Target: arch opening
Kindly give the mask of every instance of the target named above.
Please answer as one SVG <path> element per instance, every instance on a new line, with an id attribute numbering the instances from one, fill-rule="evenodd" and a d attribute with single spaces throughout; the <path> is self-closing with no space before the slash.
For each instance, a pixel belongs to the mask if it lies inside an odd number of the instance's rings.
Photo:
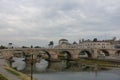
<path id="1" fill-rule="evenodd" d="M 104 50 L 101 50 L 99 54 L 99 56 L 109 56 L 110 55 L 108 51 Z"/>
<path id="2" fill-rule="evenodd" d="M 115 55 L 118 56 L 120 56 L 120 50 L 118 51 L 116 51 Z"/>
<path id="3" fill-rule="evenodd" d="M 92 56 L 92 54 L 88 51 L 86 50 L 84 50 L 79 53 L 79 58 L 91 58 Z"/>
<path id="4" fill-rule="evenodd" d="M 51 56 L 49 52 L 45 51 L 40 51 L 38 55 L 36 56 L 41 57 L 47 60 L 50 60 Z"/>
<path id="5" fill-rule="evenodd" d="M 58 55 L 59 59 L 63 59 L 67 60 L 71 59 L 71 55 L 69 51 L 60 51 L 59 56 Z"/>

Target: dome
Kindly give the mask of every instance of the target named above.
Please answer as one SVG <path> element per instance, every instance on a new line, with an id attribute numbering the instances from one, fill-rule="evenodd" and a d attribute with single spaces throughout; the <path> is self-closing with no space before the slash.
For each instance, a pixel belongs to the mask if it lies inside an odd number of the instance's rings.
<path id="1" fill-rule="evenodd" d="M 58 41 L 69 41 L 66 39 L 61 39 Z"/>
<path id="2" fill-rule="evenodd" d="M 59 41 L 59 45 L 63 44 L 64 43 L 68 43 L 68 40 L 66 39 L 60 39 Z"/>

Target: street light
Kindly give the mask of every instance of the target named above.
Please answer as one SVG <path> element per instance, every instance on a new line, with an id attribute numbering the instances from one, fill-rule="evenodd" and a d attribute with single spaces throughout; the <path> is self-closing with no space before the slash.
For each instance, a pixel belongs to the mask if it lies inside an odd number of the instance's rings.
<path id="1" fill-rule="evenodd" d="M 31 61 L 30 59 L 31 67 L 31 80 L 33 80 L 33 66 L 34 62 L 33 58 L 33 54 L 31 54 Z"/>

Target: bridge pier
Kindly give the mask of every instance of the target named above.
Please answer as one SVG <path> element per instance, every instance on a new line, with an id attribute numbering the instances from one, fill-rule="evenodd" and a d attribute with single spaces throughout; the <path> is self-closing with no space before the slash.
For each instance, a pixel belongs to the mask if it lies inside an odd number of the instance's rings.
<path id="1" fill-rule="evenodd" d="M 96 59 L 97 57 L 98 59 L 98 50 L 97 49 L 93 49 L 92 58 Z"/>

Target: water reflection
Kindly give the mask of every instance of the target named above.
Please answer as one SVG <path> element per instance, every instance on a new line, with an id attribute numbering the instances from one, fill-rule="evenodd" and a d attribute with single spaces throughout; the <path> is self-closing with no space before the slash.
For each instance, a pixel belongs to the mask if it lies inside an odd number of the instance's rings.
<path id="1" fill-rule="evenodd" d="M 26 65 L 25 61 L 24 63 L 25 58 L 19 58 L 15 57 L 13 58 L 14 62 L 12 63 L 12 67 L 15 68 L 20 71 L 25 69 Z"/>
<path id="2" fill-rule="evenodd" d="M 118 75 L 120 75 L 120 71 L 119 69 L 117 70 L 103 71 L 97 72 L 97 67 L 94 69 L 94 72 L 53 72 L 55 73 L 51 72 L 53 73 L 48 72 L 47 74 L 47 72 L 36 74 L 34 74 L 34 77 L 38 79 L 36 80 L 120 80 L 120 76 Z M 20 70 L 24 69 L 26 64 L 24 64 L 26 63 L 22 61 L 24 60 L 23 58 L 19 59 L 15 58 L 17 59 L 14 59 L 15 61 L 12 66 L 18 68 L 18 70 Z M 36 69 L 42 71 L 42 70 L 46 70 L 47 66 L 48 66 L 48 62 L 43 59 L 40 63 L 36 63 L 35 66 Z M 54 70 L 57 66 L 57 69 L 59 65 L 58 64 L 60 63 L 52 63 L 51 66 L 53 66 Z M 62 65 L 64 62 L 61 62 Z M 61 66 L 64 67 L 66 66 Z M 96 66 L 98 65 L 94 65 Z"/>
<path id="3" fill-rule="evenodd" d="M 40 62 L 35 63 L 35 67 L 37 71 L 45 71 L 48 65 L 48 62 L 46 60 L 42 59 L 41 58 Z"/>
<path id="4" fill-rule="evenodd" d="M 97 74 L 94 72 L 62 72 L 50 73 L 46 73 L 34 74 L 34 77 L 38 79 L 39 80 L 120 80 L 120 78 L 119 74 L 116 74 L 119 73 L 120 69 L 119 71 L 117 70 L 115 71 L 106 71 L 98 72 Z M 112 73 L 115 72 L 116 72 L 116 73 Z"/>

